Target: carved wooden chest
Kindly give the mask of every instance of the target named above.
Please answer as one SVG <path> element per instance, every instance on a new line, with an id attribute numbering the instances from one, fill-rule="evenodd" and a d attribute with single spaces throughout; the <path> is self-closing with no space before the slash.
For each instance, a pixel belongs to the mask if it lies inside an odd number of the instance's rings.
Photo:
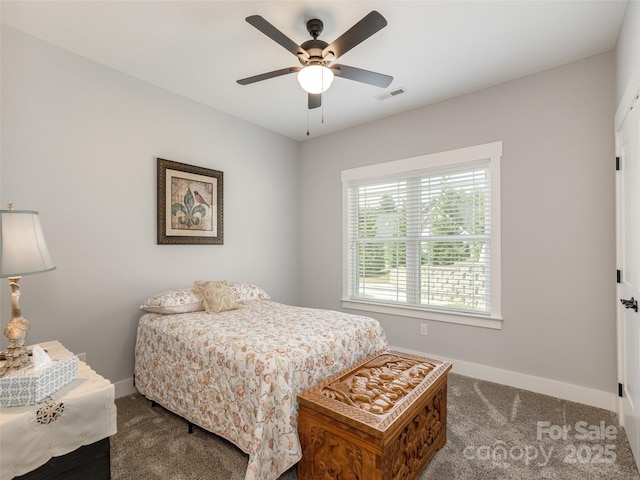
<path id="1" fill-rule="evenodd" d="M 299 434 L 304 456 L 298 465 L 298 480 L 402 480 L 417 479 L 436 451 L 446 443 L 447 374 L 451 368 L 451 363 L 394 351 L 387 351 L 369 357 L 298 395 L 299 409 Z"/>

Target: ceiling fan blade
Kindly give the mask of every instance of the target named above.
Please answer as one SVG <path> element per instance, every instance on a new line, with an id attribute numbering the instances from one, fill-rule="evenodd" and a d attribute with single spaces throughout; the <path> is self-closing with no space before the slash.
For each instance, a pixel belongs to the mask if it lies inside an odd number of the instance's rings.
<path id="1" fill-rule="evenodd" d="M 336 64 L 331 66 L 330 68 L 335 75 L 344 78 L 384 88 L 388 87 L 393 80 L 393 77 L 386 75 L 358 68 L 345 65 Z"/>
<path id="2" fill-rule="evenodd" d="M 381 14 L 374 10 L 368 14 L 333 42 L 323 49 L 323 59 L 330 51 L 336 59 L 341 56 L 383 28 L 387 25 L 387 21 Z"/>
<path id="3" fill-rule="evenodd" d="M 237 80 L 237 83 L 241 85 L 246 85 L 272 78 L 300 71 L 302 69 L 301 65 L 300 67 L 294 66 L 296 67 L 289 67 L 249 77 L 243 79 Z"/>
<path id="4" fill-rule="evenodd" d="M 246 21 L 267 36 L 283 47 L 294 55 L 304 59 L 309 59 L 309 54 L 297 44 L 261 16 L 259 15 L 253 15 L 246 18 Z"/>
<path id="5" fill-rule="evenodd" d="M 308 108 L 311 109 L 317 108 L 321 106 L 321 94 L 313 94 L 309 93 L 308 96 Z"/>

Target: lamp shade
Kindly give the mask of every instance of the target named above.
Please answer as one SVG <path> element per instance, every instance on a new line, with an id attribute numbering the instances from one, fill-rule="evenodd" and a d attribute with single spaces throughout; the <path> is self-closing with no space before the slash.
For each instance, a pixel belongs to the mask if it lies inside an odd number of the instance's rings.
<path id="1" fill-rule="evenodd" d="M 320 65 L 309 65 L 299 71 L 297 78 L 302 88 L 309 93 L 314 94 L 318 94 L 327 90 L 330 86 L 333 80 L 334 76 L 333 72 L 327 67 Z"/>
<path id="2" fill-rule="evenodd" d="M 37 211 L 0 210 L 0 278 L 15 277 L 48 271 L 56 268 L 50 256 L 44 237 Z"/>

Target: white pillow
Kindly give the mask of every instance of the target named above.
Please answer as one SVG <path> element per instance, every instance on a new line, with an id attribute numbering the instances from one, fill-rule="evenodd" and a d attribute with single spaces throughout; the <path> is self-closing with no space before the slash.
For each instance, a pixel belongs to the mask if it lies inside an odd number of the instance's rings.
<path id="1" fill-rule="evenodd" d="M 185 288 L 166 291 L 149 297 L 139 308 L 148 312 L 165 314 L 195 312 L 205 310 L 204 306 L 199 298 L 191 288 Z"/>
<path id="2" fill-rule="evenodd" d="M 270 297 L 264 290 L 257 286 L 249 283 L 227 282 L 232 291 L 235 297 L 239 301 L 256 300 L 265 299 L 270 299 Z"/>

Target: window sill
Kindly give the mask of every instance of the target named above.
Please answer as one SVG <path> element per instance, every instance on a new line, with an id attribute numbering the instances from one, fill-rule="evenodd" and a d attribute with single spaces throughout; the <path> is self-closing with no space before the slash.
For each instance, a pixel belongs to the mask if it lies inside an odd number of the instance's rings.
<path id="1" fill-rule="evenodd" d="M 494 329 L 502 329 L 502 317 L 496 316 L 484 316 L 454 312 L 448 313 L 436 311 L 430 311 L 411 307 L 368 302 L 358 300 L 342 299 L 342 308 L 394 315 L 403 316 L 436 321 Z"/>

